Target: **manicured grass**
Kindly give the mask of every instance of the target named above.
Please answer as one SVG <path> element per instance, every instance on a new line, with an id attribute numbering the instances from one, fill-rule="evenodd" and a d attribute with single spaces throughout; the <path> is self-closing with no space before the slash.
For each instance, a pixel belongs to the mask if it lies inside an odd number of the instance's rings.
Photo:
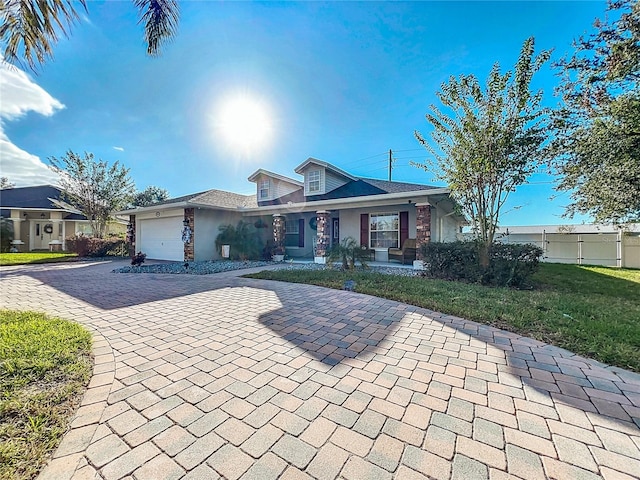
<path id="1" fill-rule="evenodd" d="M 0 253 L 0 265 L 10 266 L 11 265 L 34 264 L 73 261 L 77 259 L 77 255 L 72 253 L 60 252 L 30 252 L 28 253 Z"/>
<path id="2" fill-rule="evenodd" d="M 465 318 L 537 339 L 608 364 L 640 372 L 640 270 L 553 264 L 542 264 L 533 278 L 534 290 L 517 290 L 413 277 L 407 277 L 361 272 L 350 273 L 327 270 L 315 271 L 299 270 L 263 271 L 248 277 L 312 284 L 341 289 L 345 280 L 352 279 L 356 282 L 355 291 L 390 299 Z"/>
<path id="3" fill-rule="evenodd" d="M 7 480 L 19 480 L 33 479 L 46 462 L 50 453 L 56 448 L 67 428 L 69 419 L 76 409 L 90 377 L 92 366 L 90 333 L 82 327 L 72 322 L 48 317 L 40 313 L 0 311 L 0 478 Z"/>

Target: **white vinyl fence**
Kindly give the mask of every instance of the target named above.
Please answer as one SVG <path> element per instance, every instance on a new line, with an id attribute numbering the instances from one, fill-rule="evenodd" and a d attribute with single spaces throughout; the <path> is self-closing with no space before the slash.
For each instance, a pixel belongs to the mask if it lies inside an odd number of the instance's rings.
<path id="1" fill-rule="evenodd" d="M 640 233 L 623 231 L 600 233 L 589 232 L 585 233 L 558 233 L 556 228 L 553 234 L 545 230 L 541 232 L 518 232 L 516 227 L 510 227 L 502 230 L 501 242 L 508 243 L 534 244 L 542 248 L 544 252 L 542 260 L 548 262 L 582 264 L 633 268 L 640 268 Z"/>

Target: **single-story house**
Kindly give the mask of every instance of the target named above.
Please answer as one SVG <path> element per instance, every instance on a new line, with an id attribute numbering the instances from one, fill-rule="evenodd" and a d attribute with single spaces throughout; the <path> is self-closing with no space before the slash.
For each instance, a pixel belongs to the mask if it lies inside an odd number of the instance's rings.
<path id="1" fill-rule="evenodd" d="M 134 244 L 135 250 L 145 252 L 148 258 L 179 261 L 194 261 L 220 259 L 222 253 L 215 248 L 215 241 L 221 225 L 236 224 L 240 219 L 258 226 L 264 242 L 270 239 L 278 246 L 284 247 L 288 258 L 311 259 L 323 264 L 328 248 L 347 237 L 352 237 L 369 250 L 376 261 L 388 261 L 388 248 L 401 248 L 406 239 L 415 239 L 418 246 L 429 241 L 451 241 L 456 239 L 466 220 L 457 213 L 449 189 L 421 184 L 378 180 L 357 177 L 321 160 L 309 158 L 294 170 L 302 178 L 296 179 L 262 169 L 257 170 L 247 179 L 256 184 L 256 194 L 244 195 L 218 190 L 211 190 L 175 198 L 149 206 L 121 211 L 118 215 L 129 215 L 129 238 Z"/>
<path id="2" fill-rule="evenodd" d="M 51 250 L 66 250 L 65 239 L 77 234 L 92 235 L 91 227 L 87 218 L 65 202 L 62 190 L 56 186 L 48 185 L 0 189 L 0 217 L 12 220 L 14 236 L 13 245 L 18 251 Z M 109 226 L 110 232 L 115 233 L 124 232 L 126 226 L 116 223 Z"/>

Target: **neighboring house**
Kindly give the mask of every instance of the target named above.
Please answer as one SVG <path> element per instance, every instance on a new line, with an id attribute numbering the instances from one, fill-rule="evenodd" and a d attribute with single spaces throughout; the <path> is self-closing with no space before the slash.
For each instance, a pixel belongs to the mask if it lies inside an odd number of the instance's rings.
<path id="1" fill-rule="evenodd" d="M 565 263 L 640 268 L 640 223 L 633 223 L 619 226 L 598 224 L 554 225 L 532 226 L 515 226 L 501 227 L 496 233 L 497 240 L 506 243 L 534 244 L 543 249 L 542 261 L 558 263 Z"/>
<path id="2" fill-rule="evenodd" d="M 387 261 L 387 248 L 400 248 L 406 238 L 416 238 L 418 245 L 431 241 L 454 241 L 465 219 L 455 213 L 454 203 L 449 194 L 449 189 L 419 184 L 368 179 L 356 177 L 326 162 L 310 158 L 294 169 L 303 178 L 299 180 L 260 169 L 248 178 L 256 184 L 256 195 L 243 195 L 215 190 L 180 197 L 153 205 L 119 212 L 130 215 L 130 226 L 136 250 L 146 253 L 148 258 L 172 260 L 208 260 L 220 258 L 220 252 L 216 251 L 215 240 L 221 225 L 235 224 L 240 220 L 254 223 L 259 229 L 263 241 L 272 240 L 278 245 L 285 246 L 287 257 L 313 259 L 323 264 L 327 249 L 347 237 L 352 237 L 371 250 L 377 261 Z M 183 239 L 184 224 L 189 226 L 190 234 Z"/>
<path id="3" fill-rule="evenodd" d="M 9 219 L 13 222 L 14 237 L 13 244 L 19 251 L 66 249 L 65 239 L 76 234 L 91 235 L 92 231 L 87 218 L 65 202 L 60 188 L 49 185 L 4 189 L 0 190 L 0 216 Z M 116 225 L 111 225 L 109 230 L 119 232 L 124 230 L 124 226 Z"/>

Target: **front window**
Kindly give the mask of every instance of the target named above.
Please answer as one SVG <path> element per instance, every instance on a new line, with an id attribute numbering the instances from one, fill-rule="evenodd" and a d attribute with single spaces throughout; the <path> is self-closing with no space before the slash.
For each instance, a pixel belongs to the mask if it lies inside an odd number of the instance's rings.
<path id="1" fill-rule="evenodd" d="M 298 244 L 299 238 L 299 220 L 286 220 L 285 223 L 285 246 L 292 247 L 297 247 L 299 243 Z"/>
<path id="2" fill-rule="evenodd" d="M 268 199 L 270 195 L 270 182 L 267 178 L 267 180 L 263 180 L 260 182 L 259 193 L 259 198 L 262 199 Z"/>
<path id="3" fill-rule="evenodd" d="M 92 236 L 93 232 L 91 226 L 88 222 L 84 223 L 76 222 L 76 227 L 75 231 L 76 235 L 91 236 Z"/>
<path id="4" fill-rule="evenodd" d="M 308 181 L 308 187 L 307 189 L 309 193 L 315 193 L 320 192 L 320 188 L 321 176 L 320 170 L 313 171 L 309 171 L 307 175 Z"/>
<path id="5" fill-rule="evenodd" d="M 370 248 L 399 248 L 399 213 L 375 213 L 370 215 Z"/>

